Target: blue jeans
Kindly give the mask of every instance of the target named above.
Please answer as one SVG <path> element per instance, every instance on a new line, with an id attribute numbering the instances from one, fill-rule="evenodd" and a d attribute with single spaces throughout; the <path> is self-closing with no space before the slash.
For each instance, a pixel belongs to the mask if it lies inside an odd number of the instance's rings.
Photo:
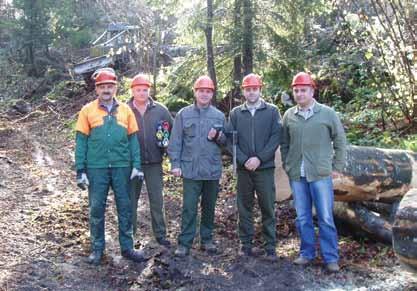
<path id="1" fill-rule="evenodd" d="M 319 237 L 321 254 L 323 259 L 326 264 L 339 261 L 337 231 L 334 223 L 333 214 L 334 197 L 332 177 L 329 177 L 315 181 L 309 182 L 303 177 L 298 181 L 291 180 L 290 184 L 293 192 L 295 208 L 297 213 L 296 226 L 301 239 L 300 256 L 310 259 L 314 259 L 316 255 L 315 248 L 315 233 L 313 223 L 312 210 L 313 202 L 317 213 L 319 229 Z"/>

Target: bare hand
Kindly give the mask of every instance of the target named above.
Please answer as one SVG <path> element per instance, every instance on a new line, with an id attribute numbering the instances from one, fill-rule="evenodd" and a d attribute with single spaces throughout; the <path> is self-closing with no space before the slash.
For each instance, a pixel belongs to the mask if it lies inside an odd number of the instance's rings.
<path id="1" fill-rule="evenodd" d="M 244 165 L 246 169 L 250 171 L 254 171 L 260 166 L 261 162 L 258 157 L 251 157 L 246 161 L 245 165 Z"/>
<path id="2" fill-rule="evenodd" d="M 208 137 L 206 137 L 210 140 L 213 140 L 215 137 L 217 133 L 217 130 L 213 128 L 211 128 L 208 134 Z"/>
<path id="3" fill-rule="evenodd" d="M 332 176 L 333 180 L 339 179 L 343 176 L 339 173 L 341 172 L 333 171 L 332 172 Z"/>
<path id="4" fill-rule="evenodd" d="M 176 177 L 181 177 L 182 173 L 181 168 L 175 168 L 171 170 L 171 173 Z"/>

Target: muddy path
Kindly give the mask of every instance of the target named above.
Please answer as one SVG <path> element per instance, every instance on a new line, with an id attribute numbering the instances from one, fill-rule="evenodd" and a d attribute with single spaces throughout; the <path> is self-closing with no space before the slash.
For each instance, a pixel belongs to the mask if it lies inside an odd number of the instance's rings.
<path id="1" fill-rule="evenodd" d="M 73 136 L 69 124 L 78 108 L 63 113 L 54 107 L 47 106 L 38 109 L 40 113 L 20 121 L 9 118 L 0 118 L 0 290 L 227 290 L 417 290 L 415 278 L 401 268 L 390 247 L 365 240 L 356 241 L 348 237 L 340 237 L 341 273 L 329 274 L 324 271 L 319 260 L 313 265 L 305 268 L 292 265 L 292 260 L 296 257 L 299 243 L 294 226 L 294 211 L 288 203 L 278 205 L 277 213 L 278 221 L 277 229 L 279 240 L 277 251 L 279 258 L 278 262 L 268 262 L 261 256 L 254 258 L 245 258 L 238 255 L 239 246 L 236 231 L 237 222 L 234 183 L 230 173 L 230 165 L 226 167 L 216 211 L 216 221 L 215 238 L 220 250 L 219 254 L 210 257 L 198 249 L 198 238 L 190 256 L 184 259 L 174 258 L 173 253 L 179 228 L 181 204 L 181 181 L 166 175 L 165 180 L 165 202 L 168 236 L 173 245 L 172 249 L 158 246 L 152 237 L 147 192 L 142 193 L 139 212 L 139 232 L 136 238 L 136 247 L 143 248 L 149 260 L 140 264 L 131 263 L 120 256 L 117 235 L 117 220 L 113 195 L 109 195 L 106 217 L 106 255 L 101 267 L 92 267 L 85 262 L 89 251 L 88 211 L 87 193 L 76 188 L 73 164 Z M 256 245 L 260 246 L 262 242 L 260 234 L 260 216 L 256 215 Z"/>

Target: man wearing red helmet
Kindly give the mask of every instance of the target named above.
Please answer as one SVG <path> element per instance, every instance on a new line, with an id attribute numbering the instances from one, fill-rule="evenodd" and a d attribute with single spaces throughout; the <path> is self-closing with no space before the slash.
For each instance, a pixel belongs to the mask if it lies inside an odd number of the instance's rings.
<path id="1" fill-rule="evenodd" d="M 229 130 L 237 132 L 236 158 L 238 166 L 237 173 L 237 202 L 239 217 L 239 235 L 242 246 L 241 250 L 243 254 L 249 256 L 253 256 L 252 246 L 254 234 L 253 219 L 253 210 L 255 191 L 262 215 L 262 226 L 265 245 L 266 258 L 270 260 L 276 260 L 276 242 L 275 197 L 274 166 L 275 152 L 280 142 L 281 122 L 281 116 L 276 106 L 266 102 L 261 98 L 262 81 L 260 76 L 252 73 L 243 78 L 242 87 L 246 102 L 242 105 L 233 108 L 230 114 Z"/>
<path id="2" fill-rule="evenodd" d="M 169 246 L 170 242 L 166 238 L 166 228 L 164 215 L 163 198 L 163 175 L 162 166 L 163 156 L 168 145 L 170 131 L 172 127 L 173 119 L 167 108 L 162 104 L 153 100 L 150 96 L 150 90 L 151 84 L 147 76 L 143 74 L 137 74 L 133 79 L 131 85 L 131 91 L 133 96 L 128 104 L 134 113 L 140 130 L 137 136 L 140 144 L 141 160 L 149 200 L 152 226 L 153 233 L 157 242 L 161 245 Z M 133 179 L 130 196 L 132 204 L 132 222 L 134 235 L 136 234 L 137 226 L 137 211 L 138 201 L 143 183 L 143 179 Z"/>
<path id="3" fill-rule="evenodd" d="M 76 126 L 76 137 L 75 162 L 77 173 L 77 185 L 83 190 L 88 187 L 91 252 L 87 262 L 98 266 L 101 261 L 105 247 L 105 230 L 104 232 L 106 203 L 109 187 L 111 186 L 115 194 L 119 226 L 119 240 L 122 256 L 137 262 L 144 261 L 143 253 L 133 250 L 133 243 L 131 217 L 131 209 L 129 195 L 129 180 L 141 175 L 141 169 L 139 145 L 136 136 L 138 129 L 134 114 L 126 104 L 120 103 L 115 98 L 117 90 L 117 77 L 112 69 L 106 68 L 97 71 L 93 76 L 95 80 L 97 99 L 89 103 L 82 108 L 79 114 Z"/>
<path id="4" fill-rule="evenodd" d="M 309 74 L 301 72 L 294 76 L 292 83 L 293 95 L 297 105 L 287 110 L 283 118 L 283 131 L 281 147 L 283 166 L 289 177 L 294 199 L 294 204 L 297 214 L 296 225 L 301 239 L 300 254 L 294 263 L 300 265 L 307 265 L 316 258 L 315 243 L 315 233 L 313 224 L 312 211 L 313 204 L 317 213 L 319 229 L 319 237 L 321 254 L 326 265 L 326 269 L 331 272 L 339 272 L 338 259 L 339 261 L 337 233 L 333 218 L 333 191 L 332 176 L 337 176 L 344 166 L 346 157 L 346 139 L 343 127 L 338 117 L 333 109 L 317 102 L 314 98 L 315 83 Z"/>
<path id="5" fill-rule="evenodd" d="M 194 86 L 195 103 L 180 110 L 175 119 L 168 151 L 171 162 L 171 172 L 177 177 L 183 176 L 183 203 L 181 227 L 181 232 L 178 238 L 178 247 L 174 253 L 180 257 L 188 255 L 194 239 L 196 231 L 198 204 L 201 195 L 201 211 L 200 234 L 201 249 L 213 254 L 218 250 L 213 242 L 214 214 L 215 206 L 219 189 L 219 181 L 222 171 L 221 146 L 227 142 L 223 131 L 225 120 L 224 114 L 211 105 L 215 88 L 212 80 L 207 76 L 201 76 L 195 81 Z"/>

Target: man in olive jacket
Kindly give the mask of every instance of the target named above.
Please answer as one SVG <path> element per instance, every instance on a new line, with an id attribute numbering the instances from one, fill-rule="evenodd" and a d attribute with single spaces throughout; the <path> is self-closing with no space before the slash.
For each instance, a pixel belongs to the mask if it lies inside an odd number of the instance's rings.
<path id="1" fill-rule="evenodd" d="M 226 138 L 223 132 L 225 118 L 223 113 L 210 105 L 215 88 L 212 80 L 207 76 L 201 76 L 194 84 L 195 103 L 180 110 L 175 119 L 168 151 L 171 162 L 171 172 L 177 177 L 183 176 L 183 202 L 181 228 L 181 232 L 178 238 L 178 247 L 174 254 L 181 257 L 188 255 L 194 239 L 196 231 L 198 203 L 201 195 L 201 215 L 200 232 L 201 248 L 210 253 L 214 253 L 218 250 L 213 242 L 214 215 L 216 202 L 219 189 L 219 181 L 222 171 L 221 150 L 220 146 L 226 143 Z"/>
<path id="2" fill-rule="evenodd" d="M 151 84 L 145 74 L 138 74 L 133 79 L 131 84 L 132 98 L 128 103 L 134 114 L 140 130 L 137 135 L 140 145 L 142 169 L 144 174 L 149 201 L 153 234 L 156 240 L 160 245 L 169 246 L 170 242 L 166 238 L 166 229 L 163 202 L 163 172 L 162 167 L 163 155 L 168 144 L 170 129 L 172 128 L 173 120 L 167 108 L 160 103 L 153 100 L 150 96 L 150 90 Z M 130 195 L 132 206 L 132 222 L 134 236 L 137 231 L 137 207 L 143 183 L 143 179 L 134 179 L 132 182 Z"/>
<path id="3" fill-rule="evenodd" d="M 333 197 L 334 199 L 332 176 L 337 177 L 339 172 L 344 168 L 346 156 L 346 139 L 343 127 L 334 110 L 317 102 L 313 97 L 315 85 L 309 73 L 300 72 L 294 78 L 292 84 L 294 98 L 297 105 L 287 110 L 283 118 L 283 131 L 281 147 L 283 166 L 289 177 L 294 199 L 294 203 L 297 215 L 296 224 L 301 240 L 300 255 L 293 263 L 300 265 L 307 265 L 316 257 L 315 246 L 315 234 L 312 216 L 312 205 L 316 209 L 318 220 L 321 253 L 328 271 L 335 272 L 339 270 L 338 261 L 339 259 L 337 233 L 333 218 Z"/>
<path id="4" fill-rule="evenodd" d="M 266 259 L 276 260 L 276 234 L 274 164 L 275 154 L 280 142 L 281 124 L 280 113 L 275 105 L 265 102 L 261 97 L 262 80 L 257 74 L 250 74 L 244 77 L 242 84 L 243 92 L 246 102 L 242 105 L 235 107 L 230 114 L 230 119 L 227 132 L 237 131 L 236 159 L 238 164 L 237 175 L 237 202 L 239 217 L 239 235 L 242 246 L 241 250 L 244 255 L 252 256 L 252 241 L 254 236 L 253 217 L 253 210 L 255 191 L 262 215 L 263 234 L 265 242 Z"/>

